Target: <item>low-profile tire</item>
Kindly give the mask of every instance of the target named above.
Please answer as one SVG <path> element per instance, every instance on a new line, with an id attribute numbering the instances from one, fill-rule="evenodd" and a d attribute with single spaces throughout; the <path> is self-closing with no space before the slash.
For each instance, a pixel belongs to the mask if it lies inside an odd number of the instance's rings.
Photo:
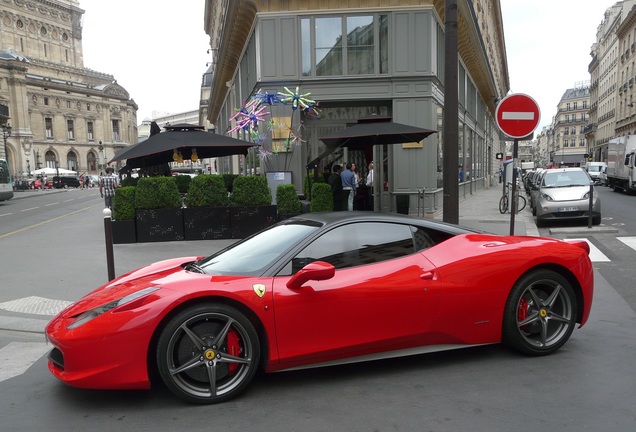
<path id="1" fill-rule="evenodd" d="M 601 221 L 601 217 L 599 216 L 597 217 L 593 217 L 592 222 L 593 225 L 600 225 Z"/>
<path id="2" fill-rule="evenodd" d="M 158 340 L 156 358 L 159 373 L 166 386 L 178 397 L 188 402 L 200 404 L 211 404 L 226 401 L 236 396 L 246 389 L 254 376 L 259 365 L 260 355 L 259 337 L 253 325 L 241 312 L 227 305 L 206 303 L 188 308 L 171 319 L 162 331 Z"/>
<path id="3" fill-rule="evenodd" d="M 505 307 L 502 331 L 502 342 L 512 348 L 526 354 L 538 356 L 554 353 L 567 342 L 576 324 L 577 312 L 577 300 L 573 289 L 568 281 L 557 272 L 545 269 L 530 272 L 517 281 L 510 293 Z"/>

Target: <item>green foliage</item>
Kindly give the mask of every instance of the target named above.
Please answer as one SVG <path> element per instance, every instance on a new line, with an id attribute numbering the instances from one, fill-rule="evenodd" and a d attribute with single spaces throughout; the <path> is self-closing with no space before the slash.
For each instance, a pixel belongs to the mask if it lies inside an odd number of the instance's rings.
<path id="1" fill-rule="evenodd" d="M 124 178 L 121 183 L 122 187 L 133 186 L 137 186 L 139 179 L 139 177 L 134 177 L 127 176 L 129 177 Z"/>
<path id="2" fill-rule="evenodd" d="M 227 206 L 229 202 L 227 189 L 222 175 L 200 175 L 193 178 L 190 184 L 185 201 L 186 207 L 216 207 Z"/>
<path id="3" fill-rule="evenodd" d="M 333 196 L 331 188 L 329 184 L 325 183 L 314 183 L 311 195 L 312 197 L 310 205 L 310 211 L 314 212 L 333 211 Z"/>
<path id="4" fill-rule="evenodd" d="M 172 177 L 156 176 L 158 177 L 148 177 L 140 178 L 136 189 L 135 198 L 135 209 L 146 210 L 165 208 L 182 208 L 182 200 L 175 179 Z"/>
<path id="5" fill-rule="evenodd" d="M 179 192 L 183 194 L 187 193 L 192 179 L 189 175 L 176 175 L 178 176 L 174 176 L 178 189 Z"/>
<path id="6" fill-rule="evenodd" d="M 123 186 L 125 187 L 116 188 L 113 200 L 113 220 L 135 220 L 135 200 L 136 186 Z"/>
<path id="7" fill-rule="evenodd" d="M 311 200 L 311 196 L 313 185 L 316 183 L 327 183 L 328 177 L 327 178 L 322 174 L 318 174 L 317 179 L 312 172 L 310 175 L 305 177 L 304 182 L 304 192 L 306 199 Z"/>
<path id="8" fill-rule="evenodd" d="M 278 213 L 284 215 L 296 215 L 301 213 L 302 206 L 294 185 L 290 184 L 281 184 L 277 186 L 276 193 L 276 201 L 278 209 Z"/>
<path id="9" fill-rule="evenodd" d="M 233 188 L 234 180 L 239 176 L 236 174 L 222 174 L 223 180 L 226 186 L 226 189 L 231 193 L 233 192 Z"/>
<path id="10" fill-rule="evenodd" d="M 239 176 L 234 180 L 233 191 L 231 197 L 231 205 L 236 206 L 248 206 L 271 205 L 272 199 L 270 190 L 265 177 L 259 176 Z"/>

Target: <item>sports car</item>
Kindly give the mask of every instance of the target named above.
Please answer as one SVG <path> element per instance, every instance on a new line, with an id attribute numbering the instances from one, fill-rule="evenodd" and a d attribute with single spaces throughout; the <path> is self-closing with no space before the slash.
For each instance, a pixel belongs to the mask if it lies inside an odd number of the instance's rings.
<path id="1" fill-rule="evenodd" d="M 366 212 L 307 213 L 281 222 L 208 257 L 186 257 L 157 262 L 121 276 L 90 293 L 61 312 L 46 326 L 46 335 L 53 347 L 47 364 L 54 376 L 73 387 L 99 389 L 149 389 L 157 380 L 179 397 L 191 403 L 214 403 L 228 400 L 246 389 L 258 370 L 270 372 L 371 360 L 480 345 L 501 343 L 528 355 L 552 354 L 567 342 L 578 322 L 581 327 L 588 319 L 593 295 L 593 270 L 586 241 L 566 242 L 548 238 L 492 235 L 441 222 L 393 214 Z"/>

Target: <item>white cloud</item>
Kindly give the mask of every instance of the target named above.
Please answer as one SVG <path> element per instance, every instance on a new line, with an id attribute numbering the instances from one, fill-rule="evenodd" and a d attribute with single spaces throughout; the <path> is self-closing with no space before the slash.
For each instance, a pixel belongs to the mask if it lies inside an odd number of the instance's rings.
<path id="1" fill-rule="evenodd" d="M 592 44 L 596 42 L 596 31 L 603 18 L 605 10 L 614 4 L 616 0 L 597 0 L 585 2 L 578 0 L 501 0 L 511 92 L 528 94 L 538 102 L 541 110 L 541 120 L 537 132 L 544 126 L 550 124 L 557 111 L 557 104 L 567 89 L 574 87 L 577 82 L 590 80 L 588 67 L 592 59 L 590 55 Z"/>
<path id="2" fill-rule="evenodd" d="M 204 0 L 182 0 L 178 2 L 167 0 L 140 1 L 136 0 L 80 0 L 80 8 L 85 10 L 83 21 L 83 40 L 84 66 L 97 71 L 113 75 L 117 82 L 125 88 L 138 105 L 138 123 L 151 116 L 153 110 L 175 113 L 198 109 L 199 105 L 201 80 L 212 55 L 207 53 L 209 47 L 209 39 L 204 30 Z"/>

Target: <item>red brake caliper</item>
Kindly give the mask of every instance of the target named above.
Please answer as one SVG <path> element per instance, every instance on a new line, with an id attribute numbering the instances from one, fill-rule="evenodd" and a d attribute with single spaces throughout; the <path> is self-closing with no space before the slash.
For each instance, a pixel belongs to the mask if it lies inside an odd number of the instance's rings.
<path id="1" fill-rule="evenodd" d="M 242 355 L 243 351 L 240 345 L 240 340 L 238 335 L 234 329 L 230 329 L 227 336 L 227 351 L 230 355 L 238 357 Z M 233 374 L 238 370 L 239 364 L 237 363 L 229 363 L 229 373 Z"/>
<path id="2" fill-rule="evenodd" d="M 524 298 L 522 298 L 519 303 L 518 312 L 518 319 L 517 317 L 518 322 L 524 321 L 528 316 L 529 301 Z M 526 326 L 525 325 L 520 328 L 524 330 Z"/>

